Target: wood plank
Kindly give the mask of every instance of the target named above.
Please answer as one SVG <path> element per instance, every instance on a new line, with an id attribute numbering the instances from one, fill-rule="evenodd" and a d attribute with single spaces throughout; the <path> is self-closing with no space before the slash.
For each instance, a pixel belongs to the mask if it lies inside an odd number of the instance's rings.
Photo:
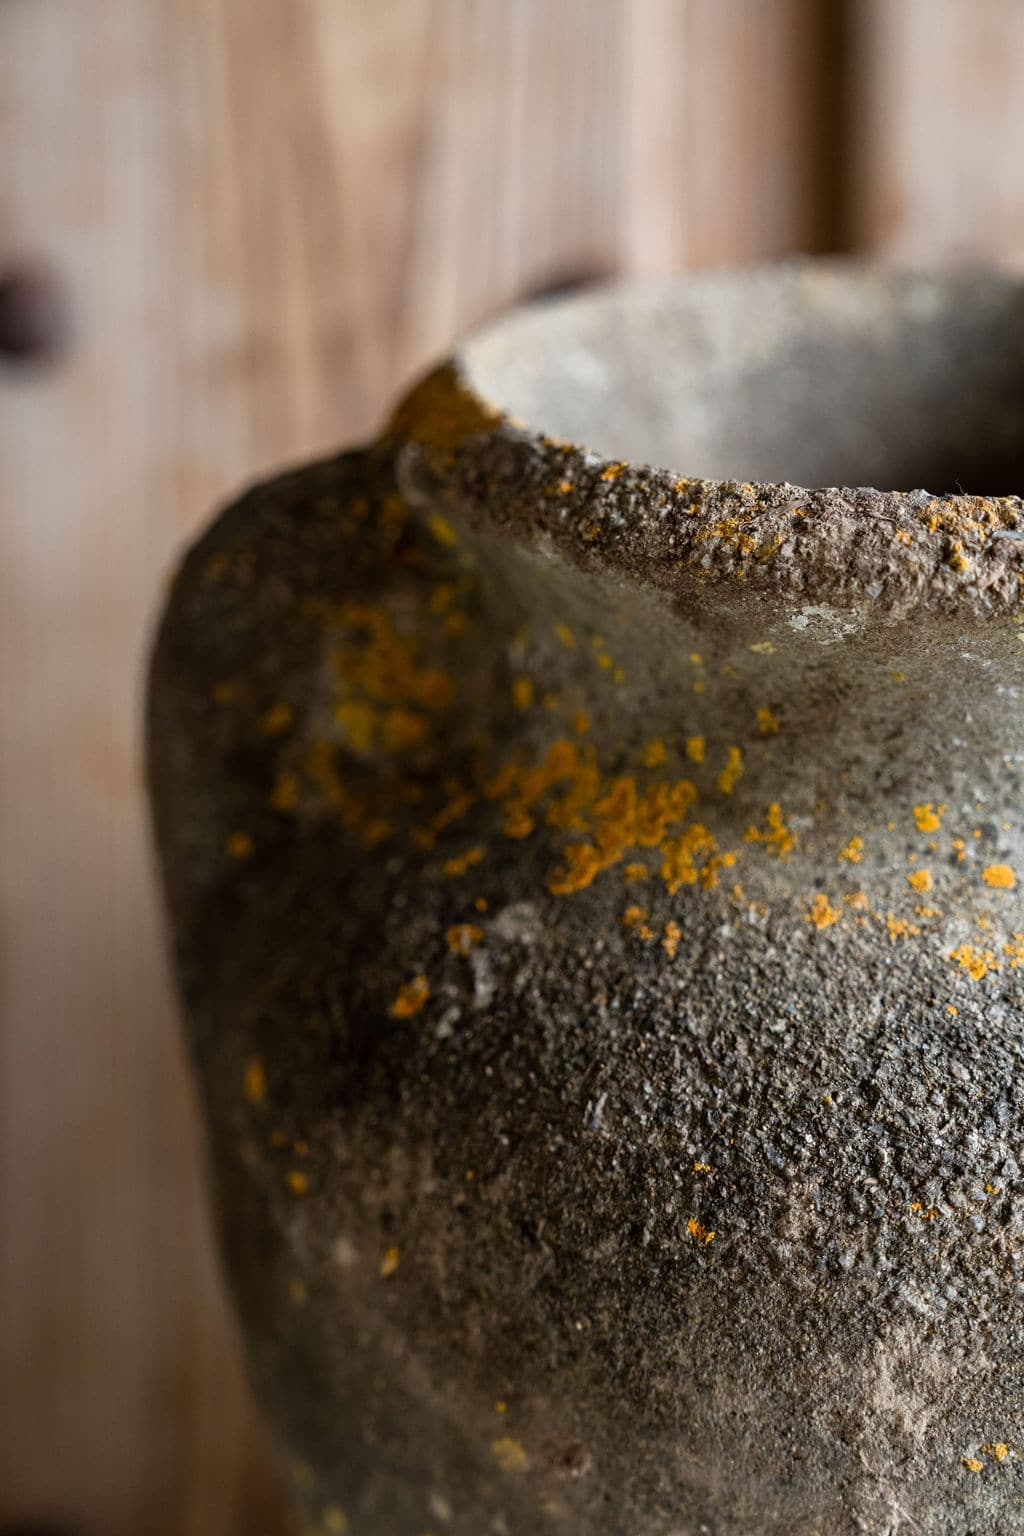
<path id="1" fill-rule="evenodd" d="M 59 1515 L 108 1536 L 269 1536 L 280 1527 L 263 1439 L 220 1288 L 202 1194 L 200 1138 L 163 958 L 140 787 L 140 686 L 146 640 L 172 558 L 218 502 L 247 478 L 373 430 L 401 382 L 444 350 L 458 331 L 534 286 L 574 272 L 663 271 L 679 264 L 770 256 L 815 240 L 814 154 L 805 144 L 811 48 L 798 0 L 305 0 L 9 0 L 0 6 L 0 254 L 39 249 L 60 264 L 72 293 L 79 333 L 68 363 L 48 376 L 0 374 L 0 721 L 0 896 L 4 959 L 0 990 L 0 1518 Z"/>
<path id="2" fill-rule="evenodd" d="M 1024 180 L 1019 173 L 1024 149 L 1024 9 L 1017 0 L 867 0 L 856 12 L 853 107 L 858 128 L 852 144 L 851 234 L 857 245 L 900 260 L 926 263 L 994 260 L 1017 268 L 1024 263 Z"/>

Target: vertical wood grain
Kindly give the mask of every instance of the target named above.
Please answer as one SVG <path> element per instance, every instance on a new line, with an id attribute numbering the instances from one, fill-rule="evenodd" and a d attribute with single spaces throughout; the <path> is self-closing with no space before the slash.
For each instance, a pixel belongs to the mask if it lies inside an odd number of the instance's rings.
<path id="1" fill-rule="evenodd" d="M 0 1518 L 64 1515 L 100 1536 L 270 1536 L 281 1527 L 265 1447 L 219 1284 L 201 1188 L 201 1143 L 163 957 L 140 784 L 140 704 L 145 646 L 172 558 L 217 503 L 248 477 L 372 431 L 402 382 L 447 347 L 456 332 L 536 285 L 577 272 L 645 272 L 779 254 L 820 240 L 819 157 L 813 140 L 818 7 L 801 0 L 130 0 L 2 0 L 0 14 L 0 255 L 38 249 L 60 265 L 70 286 L 79 331 L 71 361 L 49 376 L 0 375 L 0 923 Z"/>
<path id="2" fill-rule="evenodd" d="M 851 77 L 856 124 L 854 172 L 851 188 L 851 231 L 857 244 L 899 260 L 925 262 L 995 260 L 1014 267 L 1024 264 L 1024 7 L 1016 0 L 867 0 L 857 11 Z"/>

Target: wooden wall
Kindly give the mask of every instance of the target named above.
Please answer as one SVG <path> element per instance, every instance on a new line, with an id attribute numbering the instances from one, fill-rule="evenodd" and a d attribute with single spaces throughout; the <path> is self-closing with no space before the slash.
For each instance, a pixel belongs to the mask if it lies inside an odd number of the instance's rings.
<path id="1" fill-rule="evenodd" d="M 219 1284 L 200 1188 L 201 1149 L 161 946 L 140 785 L 140 672 L 155 611 L 174 557 L 214 504 L 251 475 L 372 431 L 396 389 L 468 323 L 547 282 L 589 274 L 648 273 L 849 246 L 925 261 L 987 257 L 1024 262 L 1024 4 L 1003 0 L 0 0 L 0 265 L 39 254 L 57 267 L 75 316 L 69 352 L 47 370 L 0 365 L 0 1518 L 51 1517 L 94 1536 L 267 1536 L 281 1528 L 266 1452 Z"/>

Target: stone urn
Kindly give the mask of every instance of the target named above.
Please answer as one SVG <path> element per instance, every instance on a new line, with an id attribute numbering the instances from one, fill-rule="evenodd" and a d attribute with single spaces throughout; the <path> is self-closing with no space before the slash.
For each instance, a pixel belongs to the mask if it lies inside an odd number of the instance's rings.
<path id="1" fill-rule="evenodd" d="M 358 1536 L 1007 1536 L 1024 1531 L 1024 811 L 1024 372 L 1019 355 L 1024 286 L 998 274 L 914 275 L 859 265 L 801 263 L 763 271 L 609 289 L 525 308 L 474 335 L 406 397 L 377 443 L 259 485 L 224 513 L 185 558 L 159 632 L 149 694 L 149 778 L 182 999 L 205 1112 L 219 1231 L 250 1362 L 306 1532 Z"/>

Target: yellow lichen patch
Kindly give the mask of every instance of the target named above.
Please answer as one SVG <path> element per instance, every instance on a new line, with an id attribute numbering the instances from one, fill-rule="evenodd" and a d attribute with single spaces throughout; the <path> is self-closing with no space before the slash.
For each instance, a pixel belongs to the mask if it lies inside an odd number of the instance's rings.
<path id="1" fill-rule="evenodd" d="M 260 1105 L 265 1101 L 267 1089 L 266 1071 L 260 1058 L 252 1058 L 245 1066 L 243 1077 L 243 1088 L 246 1099 L 253 1105 Z"/>
<path id="2" fill-rule="evenodd" d="M 966 844 L 963 838 L 956 837 L 951 840 L 951 845 L 956 855 L 957 862 L 963 862 L 966 857 Z"/>
<path id="3" fill-rule="evenodd" d="M 662 845 L 663 858 L 661 874 L 669 894 L 675 894 L 682 885 L 691 885 L 697 882 L 702 864 L 716 852 L 717 844 L 707 827 L 700 823 L 693 823 L 676 838 L 666 839 Z"/>
<path id="4" fill-rule="evenodd" d="M 769 853 L 773 853 L 781 859 L 786 860 L 796 844 L 796 835 L 785 825 L 779 802 L 772 802 L 767 808 L 765 830 L 752 825 L 747 828 L 745 834 L 745 841 L 764 845 Z"/>
<path id="5" fill-rule="evenodd" d="M 454 547 L 458 542 L 458 536 L 455 530 L 445 517 L 435 511 L 427 519 L 427 526 L 434 539 L 440 544 L 446 547 Z"/>
<path id="6" fill-rule="evenodd" d="M 1003 952 L 1008 957 L 1011 969 L 1017 969 L 1024 965 L 1024 933 L 1014 933 L 1010 941 L 1004 945 Z"/>
<path id="7" fill-rule="evenodd" d="M 686 754 L 689 760 L 699 765 L 704 762 L 706 748 L 705 737 L 697 735 L 688 737 L 686 741 Z"/>
<path id="8" fill-rule="evenodd" d="M 981 1449 L 984 1453 L 993 1457 L 999 1464 L 1006 1460 L 1009 1454 L 1009 1446 L 1004 1442 L 991 1442 L 982 1446 Z"/>
<path id="9" fill-rule="evenodd" d="M 825 893 L 819 892 L 814 897 L 806 916 L 806 920 L 819 930 L 826 929 L 836 923 L 841 916 L 841 909 L 833 906 Z"/>
<path id="10" fill-rule="evenodd" d="M 690 1217 L 687 1223 L 687 1229 L 694 1240 L 703 1245 L 708 1245 L 716 1238 L 716 1232 L 707 1230 L 696 1218 Z"/>
<path id="11" fill-rule="evenodd" d="M 1016 873 L 1011 866 L 1004 864 L 992 864 L 983 869 L 982 878 L 986 885 L 995 889 L 1014 890 L 1017 883 Z"/>
<path id="12" fill-rule="evenodd" d="M 270 797 L 270 803 L 273 809 L 282 812 L 287 812 L 295 809 L 299 800 L 299 780 L 295 772 L 283 771 L 278 776 Z"/>
<path id="13" fill-rule="evenodd" d="M 398 1246 L 392 1246 L 387 1248 L 382 1257 L 379 1266 L 379 1277 L 386 1279 L 395 1274 L 399 1267 L 400 1261 L 400 1252 Z"/>
<path id="14" fill-rule="evenodd" d="M 260 722 L 260 728 L 263 733 L 269 735 L 279 734 L 289 729 L 293 721 L 293 714 L 290 706 L 286 703 L 277 703 L 269 708 L 262 716 Z"/>
<path id="15" fill-rule="evenodd" d="M 528 711 L 533 702 L 534 692 L 534 686 L 531 678 L 523 676 L 515 679 L 512 686 L 512 692 L 513 702 L 516 709 L 523 712 Z"/>
<path id="16" fill-rule="evenodd" d="M 590 731 L 591 725 L 591 720 L 589 715 L 583 709 L 575 712 L 572 718 L 572 727 L 574 732 L 578 735 L 583 735 Z"/>
<path id="17" fill-rule="evenodd" d="M 308 1176 L 300 1169 L 291 1169 L 287 1174 L 287 1184 L 292 1193 L 296 1195 L 302 1195 L 308 1192 L 309 1186 Z"/>
<path id="18" fill-rule="evenodd" d="M 865 845 L 863 837 L 855 834 L 839 853 L 838 858 L 853 864 L 859 864 L 863 860 Z"/>
<path id="19" fill-rule="evenodd" d="M 693 1171 L 697 1173 L 711 1172 L 712 1166 L 709 1162 L 695 1161 L 693 1165 Z"/>
<path id="20" fill-rule="evenodd" d="M 417 711 L 401 707 L 397 707 L 384 712 L 381 721 L 381 736 L 385 746 L 391 751 L 400 752 L 409 750 L 423 742 L 428 735 L 429 725 L 425 716 Z"/>
<path id="21" fill-rule="evenodd" d="M 669 959 L 674 959 L 677 951 L 678 945 L 682 935 L 682 931 L 678 923 L 670 920 L 666 923 L 662 940 L 662 946 Z"/>
<path id="22" fill-rule="evenodd" d="M 338 1505 L 331 1505 L 324 1510 L 322 1522 L 325 1536 L 347 1536 L 350 1529 L 349 1522 L 343 1510 Z"/>
<path id="23" fill-rule="evenodd" d="M 913 815 L 918 830 L 923 833 L 930 833 L 938 831 L 941 825 L 941 808 L 937 809 L 930 801 L 913 807 Z"/>
<path id="24" fill-rule="evenodd" d="M 601 473 L 601 477 L 602 481 L 610 481 L 619 477 L 625 470 L 628 467 L 625 461 L 612 463 L 607 465 Z"/>
<path id="25" fill-rule="evenodd" d="M 743 752 L 738 746 L 730 746 L 727 750 L 727 760 L 716 781 L 717 787 L 720 793 L 731 794 L 743 772 Z"/>
<path id="26" fill-rule="evenodd" d="M 564 852 L 564 866 L 551 875 L 546 886 L 551 894 L 559 896 L 571 894 L 587 887 L 605 866 L 596 849 L 590 844 L 569 845 Z"/>
<path id="27" fill-rule="evenodd" d="M 962 943 L 950 952 L 950 958 L 958 963 L 960 969 L 976 981 L 981 981 L 991 969 L 998 968 L 992 950 L 982 950 L 968 943 Z"/>
<path id="28" fill-rule="evenodd" d="M 474 846 L 459 855 L 453 856 L 444 861 L 443 867 L 444 873 L 450 877 L 458 877 L 465 874 L 469 869 L 483 860 L 484 856 L 484 851 L 482 847 Z"/>
<path id="29" fill-rule="evenodd" d="M 624 926 L 628 928 L 635 928 L 645 922 L 648 915 L 646 909 L 637 904 L 630 904 L 623 913 L 621 920 Z"/>
<path id="30" fill-rule="evenodd" d="M 335 708 L 335 719 L 347 744 L 357 752 L 368 751 L 373 741 L 377 717 L 375 708 L 365 701 L 347 700 L 337 704 Z"/>
<path id="31" fill-rule="evenodd" d="M 760 733 L 763 737 L 778 734 L 780 730 L 780 719 L 769 706 L 762 706 L 757 711 L 757 720 Z"/>
<path id="32" fill-rule="evenodd" d="M 984 1462 L 975 1456 L 969 1456 L 961 1458 L 961 1463 L 966 1469 L 972 1473 L 980 1473 L 984 1467 Z"/>
<path id="33" fill-rule="evenodd" d="M 662 738 L 656 737 L 651 740 L 644 746 L 642 754 L 643 765 L 648 769 L 652 769 L 666 762 L 667 754 L 665 744 Z"/>
<path id="34" fill-rule="evenodd" d="M 923 868 L 914 871 L 907 875 L 907 883 L 917 894 L 924 894 L 930 891 L 933 885 L 933 877 L 929 870 Z"/>
<path id="35" fill-rule="evenodd" d="M 394 1018 L 407 1018 L 415 1015 L 423 1008 L 430 996 L 430 987 L 426 977 L 420 974 L 401 987 L 389 1011 Z"/>
<path id="36" fill-rule="evenodd" d="M 707 860 L 700 873 L 701 886 L 705 890 L 711 890 L 717 887 L 719 871 L 724 868 L 731 868 L 735 865 L 737 854 L 731 850 L 721 854 L 716 854 Z"/>
<path id="37" fill-rule="evenodd" d="M 446 941 L 450 950 L 454 953 L 464 956 L 468 955 L 474 945 L 479 943 L 484 939 L 483 931 L 478 925 L 470 923 L 464 923 L 449 927 L 446 933 Z"/>
<path id="38" fill-rule="evenodd" d="M 529 1464 L 529 1459 L 525 1450 L 521 1443 L 512 1437 L 505 1435 L 491 1443 L 491 1453 L 496 1463 L 503 1472 L 514 1473 L 525 1471 Z"/>
<path id="39" fill-rule="evenodd" d="M 226 842 L 226 852 L 232 859 L 243 860 L 251 856 L 254 849 L 254 840 L 247 832 L 237 831 L 229 835 Z"/>
<path id="40" fill-rule="evenodd" d="M 650 872 L 646 864 L 638 862 L 633 862 L 626 865 L 623 870 L 623 878 L 628 882 L 633 882 L 644 881 L 648 879 Z"/>
<path id="41" fill-rule="evenodd" d="M 452 454 L 466 441 L 492 430 L 501 419 L 501 413 L 483 401 L 460 380 L 454 366 L 446 364 L 430 373 L 398 407 L 388 424 L 389 436 L 420 442 L 443 454 Z"/>
<path id="42" fill-rule="evenodd" d="M 576 645 L 576 638 L 571 628 L 563 622 L 558 623 L 554 627 L 554 633 L 562 645 L 567 649 L 573 649 Z"/>
<path id="43" fill-rule="evenodd" d="M 906 919 L 890 914 L 885 918 L 889 938 L 894 941 L 898 939 L 919 936 L 921 929 L 916 925 L 911 923 Z"/>

